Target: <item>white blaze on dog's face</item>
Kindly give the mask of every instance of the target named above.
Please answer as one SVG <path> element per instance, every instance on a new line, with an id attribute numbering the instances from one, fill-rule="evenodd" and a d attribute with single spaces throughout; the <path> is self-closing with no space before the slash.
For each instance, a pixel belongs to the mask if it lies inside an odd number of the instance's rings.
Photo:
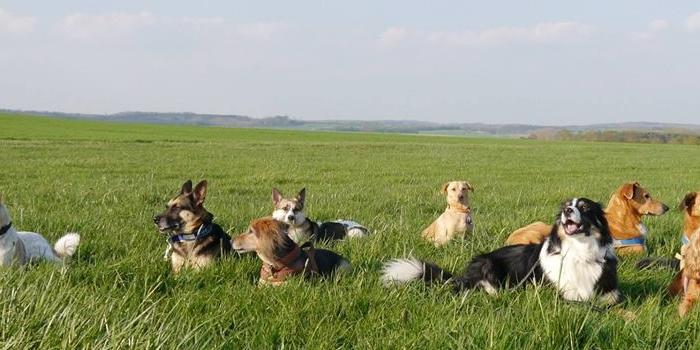
<path id="1" fill-rule="evenodd" d="M 571 235 L 576 233 L 580 230 L 581 226 L 581 213 L 577 206 L 578 202 L 578 198 L 575 198 L 570 201 L 566 203 L 561 212 L 561 216 L 560 220 L 566 234 Z"/>
<path id="2" fill-rule="evenodd" d="M 598 203 L 586 198 L 575 198 L 565 202 L 562 206 L 561 211 L 557 220 L 558 230 L 560 236 L 572 236 L 582 234 L 585 236 L 592 236 L 595 238 L 600 238 L 603 232 L 608 232 L 606 221 L 602 207 Z"/>
<path id="3" fill-rule="evenodd" d="M 281 192 L 275 188 L 272 189 L 272 198 L 275 208 L 272 215 L 274 219 L 285 223 L 289 225 L 296 226 L 302 225 L 305 222 L 306 218 L 303 212 L 305 199 L 305 188 L 300 191 L 295 198 L 288 199 L 283 197 Z"/>
<path id="4" fill-rule="evenodd" d="M 473 192 L 473 188 L 468 182 L 464 181 L 450 181 L 452 182 L 445 183 L 442 187 L 442 192 L 446 195 L 448 204 L 461 204 L 467 206 L 469 205 L 469 191 Z"/>

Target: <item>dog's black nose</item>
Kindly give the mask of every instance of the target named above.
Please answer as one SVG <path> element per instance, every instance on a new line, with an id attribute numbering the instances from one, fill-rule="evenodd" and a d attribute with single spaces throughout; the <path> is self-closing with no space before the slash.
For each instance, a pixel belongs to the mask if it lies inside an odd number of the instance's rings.
<path id="1" fill-rule="evenodd" d="M 294 216 L 289 216 L 286 218 L 290 221 L 294 220 Z"/>
<path id="2" fill-rule="evenodd" d="M 567 215 L 571 215 L 573 213 L 573 209 L 569 207 L 566 207 L 563 212 Z"/>
<path id="3" fill-rule="evenodd" d="M 662 203 L 662 208 L 664 212 L 666 212 L 670 209 L 667 205 L 663 204 Z"/>
<path id="4" fill-rule="evenodd" d="M 159 222 L 160 218 L 157 214 L 156 216 L 153 217 L 153 222 L 157 224 Z"/>

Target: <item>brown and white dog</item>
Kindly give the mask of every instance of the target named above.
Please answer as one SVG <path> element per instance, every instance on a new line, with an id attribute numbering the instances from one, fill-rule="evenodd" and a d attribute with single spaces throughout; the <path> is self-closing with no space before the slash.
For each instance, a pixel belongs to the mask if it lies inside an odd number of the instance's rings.
<path id="1" fill-rule="evenodd" d="M 224 255 L 229 254 L 231 250 L 230 236 L 224 232 L 220 226 L 213 222 L 213 215 L 206 210 L 203 205 L 206 198 L 207 180 L 200 181 L 193 189 L 191 179 L 182 184 L 180 193 L 169 201 L 164 212 L 155 216 L 153 220 L 159 232 L 169 235 L 167 241 L 168 245 L 164 258 L 170 261 L 173 273 L 179 273 L 183 267 L 199 269 L 210 264 Z"/>
<path id="2" fill-rule="evenodd" d="M 24 265 L 41 261 L 46 261 L 61 264 L 75 253 L 80 241 L 80 236 L 76 233 L 69 233 L 58 239 L 52 247 L 44 237 L 38 233 L 17 231 L 11 219 L 9 211 L 5 205 L 2 194 L 0 194 L 0 267 L 9 266 L 13 264 L 20 265 Z"/>
<path id="3" fill-rule="evenodd" d="M 613 240 L 613 245 L 618 255 L 645 253 L 646 249 L 646 242 L 647 229 L 641 220 L 644 215 L 661 215 L 667 212 L 669 207 L 652 197 L 649 192 L 637 182 L 630 182 L 622 185 L 613 193 L 605 210 L 605 214 Z M 529 244 L 542 242 L 549 234 L 552 226 L 541 222 L 536 222 L 515 231 L 508 237 L 506 244 Z"/>
<path id="4" fill-rule="evenodd" d="M 684 216 L 684 224 L 681 239 L 682 245 L 680 255 L 680 270 L 671 283 L 668 288 L 671 295 L 681 295 L 683 296 L 679 309 L 679 315 L 684 316 L 693 306 L 700 294 L 700 242 L 698 233 L 700 233 L 700 192 L 688 192 L 680 203 L 680 208 L 683 212 Z"/>
<path id="5" fill-rule="evenodd" d="M 272 200 L 274 207 L 272 217 L 277 220 L 288 224 L 288 233 L 291 239 L 298 244 L 313 240 L 319 241 L 344 239 L 345 237 L 356 238 L 364 237 L 368 234 L 368 230 L 361 225 L 353 221 L 347 220 L 330 221 L 319 224 L 307 217 L 304 212 L 305 205 L 306 191 L 303 187 L 294 198 L 285 198 L 278 189 L 272 188 Z"/>
<path id="6" fill-rule="evenodd" d="M 347 259 L 332 251 L 321 249 L 316 249 L 308 242 L 301 247 L 290 238 L 288 233 L 289 225 L 270 217 L 253 220 L 247 231 L 233 239 L 232 246 L 237 252 L 242 253 L 255 251 L 262 262 L 259 284 L 281 285 L 289 278 L 296 275 L 325 277 L 333 275 L 336 271 L 351 270 L 351 266 Z"/>
<path id="7" fill-rule="evenodd" d="M 422 237 L 432 242 L 437 246 L 443 245 L 451 240 L 457 235 L 463 236 L 473 231 L 473 223 L 469 198 L 469 192 L 473 192 L 474 190 L 471 184 L 465 181 L 452 181 L 444 184 L 441 188 L 441 192 L 446 195 L 447 207 L 443 213 L 422 232 Z"/>

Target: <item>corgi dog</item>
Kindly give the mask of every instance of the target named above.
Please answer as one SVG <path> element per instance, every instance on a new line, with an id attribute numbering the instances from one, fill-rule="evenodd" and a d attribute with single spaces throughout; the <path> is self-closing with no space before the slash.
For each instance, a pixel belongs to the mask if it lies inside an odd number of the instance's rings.
<path id="1" fill-rule="evenodd" d="M 336 240 L 344 239 L 346 237 L 355 238 L 359 238 L 367 236 L 369 232 L 365 227 L 353 221 L 347 220 L 339 220 L 326 222 L 319 224 L 305 216 L 304 210 L 305 208 L 306 190 L 302 188 L 295 197 L 285 198 L 278 189 L 272 188 L 272 200 L 274 207 L 272 217 L 277 220 L 283 222 L 288 225 L 287 231 L 291 239 L 298 244 L 313 240 L 317 241 Z"/>

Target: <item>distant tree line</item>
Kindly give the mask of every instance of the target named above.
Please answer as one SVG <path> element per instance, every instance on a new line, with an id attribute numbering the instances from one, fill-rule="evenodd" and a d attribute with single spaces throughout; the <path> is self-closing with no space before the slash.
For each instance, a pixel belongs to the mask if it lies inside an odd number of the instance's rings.
<path id="1" fill-rule="evenodd" d="M 619 131 L 610 130 L 573 132 L 565 129 L 543 129 L 531 133 L 528 137 L 529 139 L 546 140 L 585 141 L 610 142 L 645 143 L 672 144 L 700 145 L 700 135 L 678 133 L 647 131 L 635 131 L 631 130 Z"/>

